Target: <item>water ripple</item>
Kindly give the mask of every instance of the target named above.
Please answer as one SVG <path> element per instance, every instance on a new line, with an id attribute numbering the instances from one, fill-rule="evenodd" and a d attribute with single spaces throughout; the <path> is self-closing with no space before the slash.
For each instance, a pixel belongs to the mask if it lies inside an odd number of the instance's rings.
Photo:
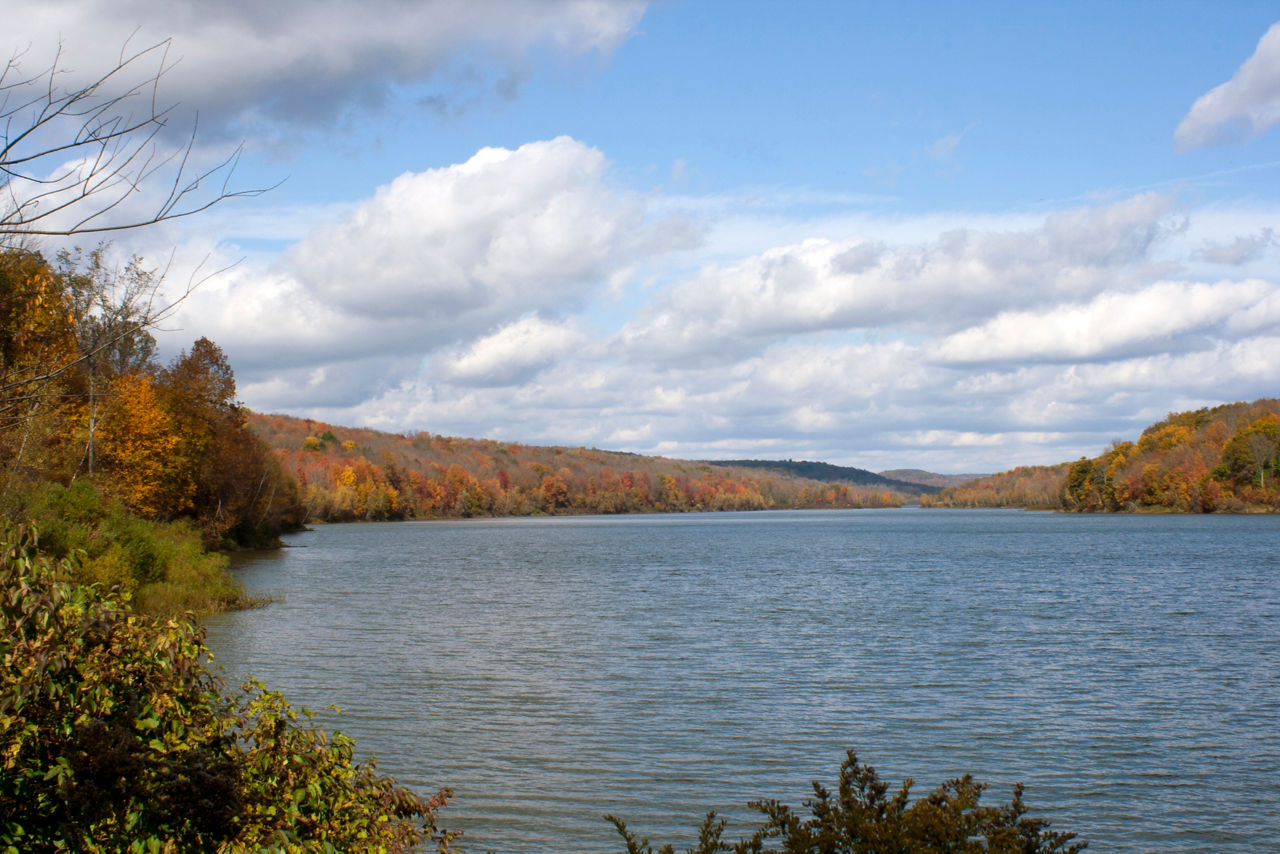
<path id="1" fill-rule="evenodd" d="M 314 709 L 336 702 L 343 714 L 321 713 L 401 780 L 423 791 L 449 784 L 459 796 L 445 823 L 465 830 L 468 851 L 618 851 L 617 838 L 600 815 L 615 811 L 645 835 L 688 845 L 703 812 L 714 808 L 745 829 L 747 800 L 773 796 L 798 804 L 814 779 L 831 780 L 845 748 L 853 747 L 892 781 L 911 775 L 922 793 L 949 777 L 972 771 L 1002 799 L 1022 780 L 1034 813 L 1076 830 L 1099 851 L 1254 851 L 1278 844 L 1280 822 L 1280 523 L 1259 517 L 1082 517 L 1027 513 L 906 510 L 522 520 L 329 526 L 293 538 L 296 548 L 243 561 L 237 570 L 250 588 L 283 591 L 287 600 L 268 609 L 220 616 L 210 623 L 209 644 L 233 680 L 250 673 Z"/>

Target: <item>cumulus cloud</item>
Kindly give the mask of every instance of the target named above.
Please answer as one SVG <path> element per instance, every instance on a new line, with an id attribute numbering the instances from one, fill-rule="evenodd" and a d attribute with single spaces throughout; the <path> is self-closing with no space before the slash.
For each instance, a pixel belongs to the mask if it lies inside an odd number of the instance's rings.
<path id="1" fill-rule="evenodd" d="M 435 351 L 488 335 L 445 361 L 447 372 L 479 382 L 507 381 L 518 374 L 517 368 L 481 370 L 487 359 L 516 342 L 541 347 L 543 357 L 522 356 L 521 371 L 535 366 L 547 353 L 554 330 L 567 342 L 570 328 L 550 322 L 577 309 L 651 257 L 694 245 L 698 234 L 679 217 L 652 214 L 644 196 L 611 185 L 602 153 L 573 139 L 561 138 L 509 149 L 485 148 L 462 164 L 403 175 L 347 211 L 340 221 L 319 225 L 294 245 L 272 270 L 236 269 L 215 286 L 199 291 L 184 309 L 183 322 L 206 329 L 249 369 L 317 366 L 335 361 Z"/>
<path id="2" fill-rule="evenodd" d="M 1182 152 L 1213 145 L 1245 142 L 1259 136 L 1280 121 L 1280 22 L 1271 26 L 1260 40 L 1254 53 L 1237 70 L 1230 80 L 1215 87 L 1197 99 L 1176 129 L 1174 137 L 1177 150 Z"/>
<path id="3" fill-rule="evenodd" d="M 585 342 L 587 337 L 571 323 L 552 324 L 533 316 L 520 319 L 451 353 L 441 360 L 440 375 L 448 381 L 479 386 L 508 386 L 527 379 L 541 370 L 551 365 Z"/>
<path id="4" fill-rule="evenodd" d="M 632 34 L 646 6 L 642 0 L 488 0 L 482 3 L 441 0 L 409 3 L 375 0 L 355 4 L 339 0 L 205 3 L 189 0 L 156 3 L 145 0 L 44 0 L 38 4 L 6 0 L 0 3 L 0 17 L 23 26 L 10 28 L 0 45 L 11 52 L 29 51 L 23 62 L 33 68 L 51 59 L 54 45 L 35 43 L 33 34 L 52 34 L 59 39 L 67 60 L 66 83 L 83 85 L 118 60 L 122 44 L 137 47 L 172 39 L 168 60 L 176 63 L 165 77 L 164 95 L 200 111 L 205 128 L 231 127 L 236 135 L 253 128 L 328 123 L 348 109 L 378 108 L 398 86 L 411 86 L 436 77 L 446 65 L 479 46 L 501 67 L 494 88 L 509 87 L 526 49 L 543 44 L 563 54 L 608 53 Z"/>
<path id="5" fill-rule="evenodd" d="M 757 341 L 793 334 L 835 330 L 868 329 L 891 323 L 946 330 L 1008 307 L 1030 307 L 1059 300 L 1091 296 L 1107 288 L 1124 288 L 1140 266 L 1149 261 L 1153 244 L 1174 226 L 1162 222 L 1171 202 L 1165 197 L 1149 193 L 1100 208 L 1085 208 L 1052 214 L 1036 227 L 1009 231 L 954 229 L 927 243 L 891 246 L 878 240 L 858 237 L 839 240 L 816 238 L 769 250 L 734 264 L 708 267 L 693 279 L 669 289 L 660 304 L 628 325 L 621 338 L 627 347 L 655 358 L 680 359 L 691 355 L 731 357 L 758 347 Z"/>
<path id="6" fill-rule="evenodd" d="M 355 209 L 341 223 L 318 228 L 288 254 L 292 268 L 311 293 L 355 317 L 417 317 L 435 335 L 447 327 L 467 335 L 529 311 L 557 312 L 562 305 L 578 303 L 612 273 L 645 252 L 691 246 L 696 235 L 672 222 L 647 223 L 644 198 L 612 189 L 606 180 L 606 160 L 599 151 L 565 137 L 526 145 L 514 150 L 484 148 L 464 164 L 402 175 Z"/>

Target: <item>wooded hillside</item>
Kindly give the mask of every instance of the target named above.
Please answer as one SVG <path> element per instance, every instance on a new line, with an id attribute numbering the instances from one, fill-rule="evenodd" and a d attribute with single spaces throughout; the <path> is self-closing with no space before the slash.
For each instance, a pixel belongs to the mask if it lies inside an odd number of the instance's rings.
<path id="1" fill-rule="evenodd" d="M 927 506 L 974 507 L 1023 506 L 1086 512 L 1145 511 L 1196 512 L 1280 512 L 1280 399 L 1261 399 L 1250 403 L 1240 402 L 1173 414 L 1145 429 L 1136 442 L 1118 442 L 1101 455 L 1051 467 L 1021 468 L 946 490 L 921 502 Z"/>
<path id="2" fill-rule="evenodd" d="M 533 446 L 485 439 L 466 439 L 419 432 L 413 435 L 391 434 L 363 428 L 348 428 L 289 416 L 256 414 L 249 417 L 248 426 L 275 451 L 279 460 L 296 476 L 308 520 L 330 521 L 584 513 L 681 512 L 685 511 L 881 507 L 902 505 L 905 495 L 899 491 L 797 477 L 784 473 L 583 448 Z"/>

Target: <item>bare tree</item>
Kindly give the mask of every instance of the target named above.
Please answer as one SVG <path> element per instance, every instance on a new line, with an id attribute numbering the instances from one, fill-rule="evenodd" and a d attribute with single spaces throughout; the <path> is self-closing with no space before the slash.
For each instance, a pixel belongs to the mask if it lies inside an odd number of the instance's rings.
<path id="1" fill-rule="evenodd" d="M 126 41 L 114 66 L 87 84 L 63 84 L 70 76 L 60 47 L 52 63 L 33 74 L 23 69 L 24 52 L 12 56 L 0 73 L 0 240 L 29 235 L 64 236 L 138 228 L 198 213 L 226 199 L 259 195 L 264 189 L 235 190 L 229 185 L 242 150 L 241 146 L 210 169 L 192 169 L 196 140 L 195 123 L 180 145 L 171 146 L 165 132 L 178 104 L 163 105 L 158 92 L 162 78 L 174 67 L 169 57 L 170 39 L 136 50 Z M 163 193 L 140 214 L 126 214 L 122 206 L 146 184 L 161 186 Z"/>

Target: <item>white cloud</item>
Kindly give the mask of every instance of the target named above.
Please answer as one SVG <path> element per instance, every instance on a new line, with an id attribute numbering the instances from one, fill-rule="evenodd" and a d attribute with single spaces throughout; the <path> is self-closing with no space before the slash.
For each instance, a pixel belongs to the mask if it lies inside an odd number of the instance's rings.
<path id="1" fill-rule="evenodd" d="M 268 271 L 248 266 L 236 268 L 218 282 L 197 292 L 183 308 L 181 323 L 221 342 L 242 369 L 252 373 L 414 353 L 418 356 L 488 335 L 444 360 L 448 373 L 477 383 L 515 380 L 521 371 L 481 370 L 486 360 L 518 339 L 528 346 L 535 338 L 544 355 L 522 361 L 525 372 L 547 361 L 553 331 L 569 342 L 571 326 L 552 324 L 556 318 L 578 310 L 639 266 L 666 252 L 693 246 L 698 236 L 677 217 L 652 218 L 646 197 L 612 186 L 602 153 L 567 137 L 524 145 L 515 150 L 485 148 L 464 163 L 401 176 L 346 212 L 341 221 L 317 226 Z M 519 319 L 534 314 L 549 320 Z"/>
<path id="2" fill-rule="evenodd" d="M 570 323 L 550 324 L 534 315 L 516 321 L 448 355 L 441 360 L 441 376 L 451 382 L 480 386 L 508 386 L 527 379 L 540 370 L 549 366 L 586 342 L 586 336 Z"/>
<path id="3" fill-rule="evenodd" d="M 1248 312 L 1265 299 L 1274 299 L 1280 290 L 1275 284 L 1258 280 L 1216 283 L 1158 282 L 1132 293 L 1104 293 L 1088 303 L 1065 304 L 1040 312 L 1002 312 L 985 324 L 945 337 L 933 353 L 942 362 L 973 364 L 1035 360 L 1091 360 L 1167 349 L 1172 337 L 1198 332 L 1209 332 L 1236 316 Z"/>
<path id="4" fill-rule="evenodd" d="M 1177 149 L 1183 152 L 1212 145 L 1243 142 L 1256 138 L 1280 121 L 1280 22 L 1271 26 L 1261 38 L 1253 55 L 1240 66 L 1230 80 L 1217 86 L 1197 99 L 1176 129 L 1174 137 Z"/>
<path id="5" fill-rule="evenodd" d="M 427 325 L 423 332 L 439 335 L 453 329 L 452 338 L 473 334 L 530 311 L 556 312 L 566 305 L 577 305 L 612 274 L 645 253 L 687 247 L 695 241 L 692 231 L 673 222 L 648 223 L 643 197 L 611 189 L 606 179 L 606 161 L 599 151 L 566 137 L 524 145 L 515 150 L 485 148 L 463 164 L 400 176 L 350 213 L 341 223 L 318 228 L 288 254 L 293 270 L 311 292 L 351 316 L 377 318 L 412 316 Z"/>
<path id="6" fill-rule="evenodd" d="M 1149 257 L 1152 246 L 1171 226 L 1161 223 L 1170 203 L 1167 198 L 1150 193 L 1100 208 L 1088 208 L 1050 214 L 1036 227 L 1013 231 L 953 229 L 925 243 L 891 246 L 872 238 L 816 238 L 766 251 L 735 264 L 710 266 L 690 281 L 673 286 L 658 305 L 628 325 L 621 338 L 630 349 L 656 359 L 732 357 L 758 348 L 756 341 L 809 332 L 876 328 L 884 324 L 902 324 L 929 329 L 951 329 L 1010 306 L 1032 306 L 1089 296 L 1110 288 L 1125 287 Z"/>

